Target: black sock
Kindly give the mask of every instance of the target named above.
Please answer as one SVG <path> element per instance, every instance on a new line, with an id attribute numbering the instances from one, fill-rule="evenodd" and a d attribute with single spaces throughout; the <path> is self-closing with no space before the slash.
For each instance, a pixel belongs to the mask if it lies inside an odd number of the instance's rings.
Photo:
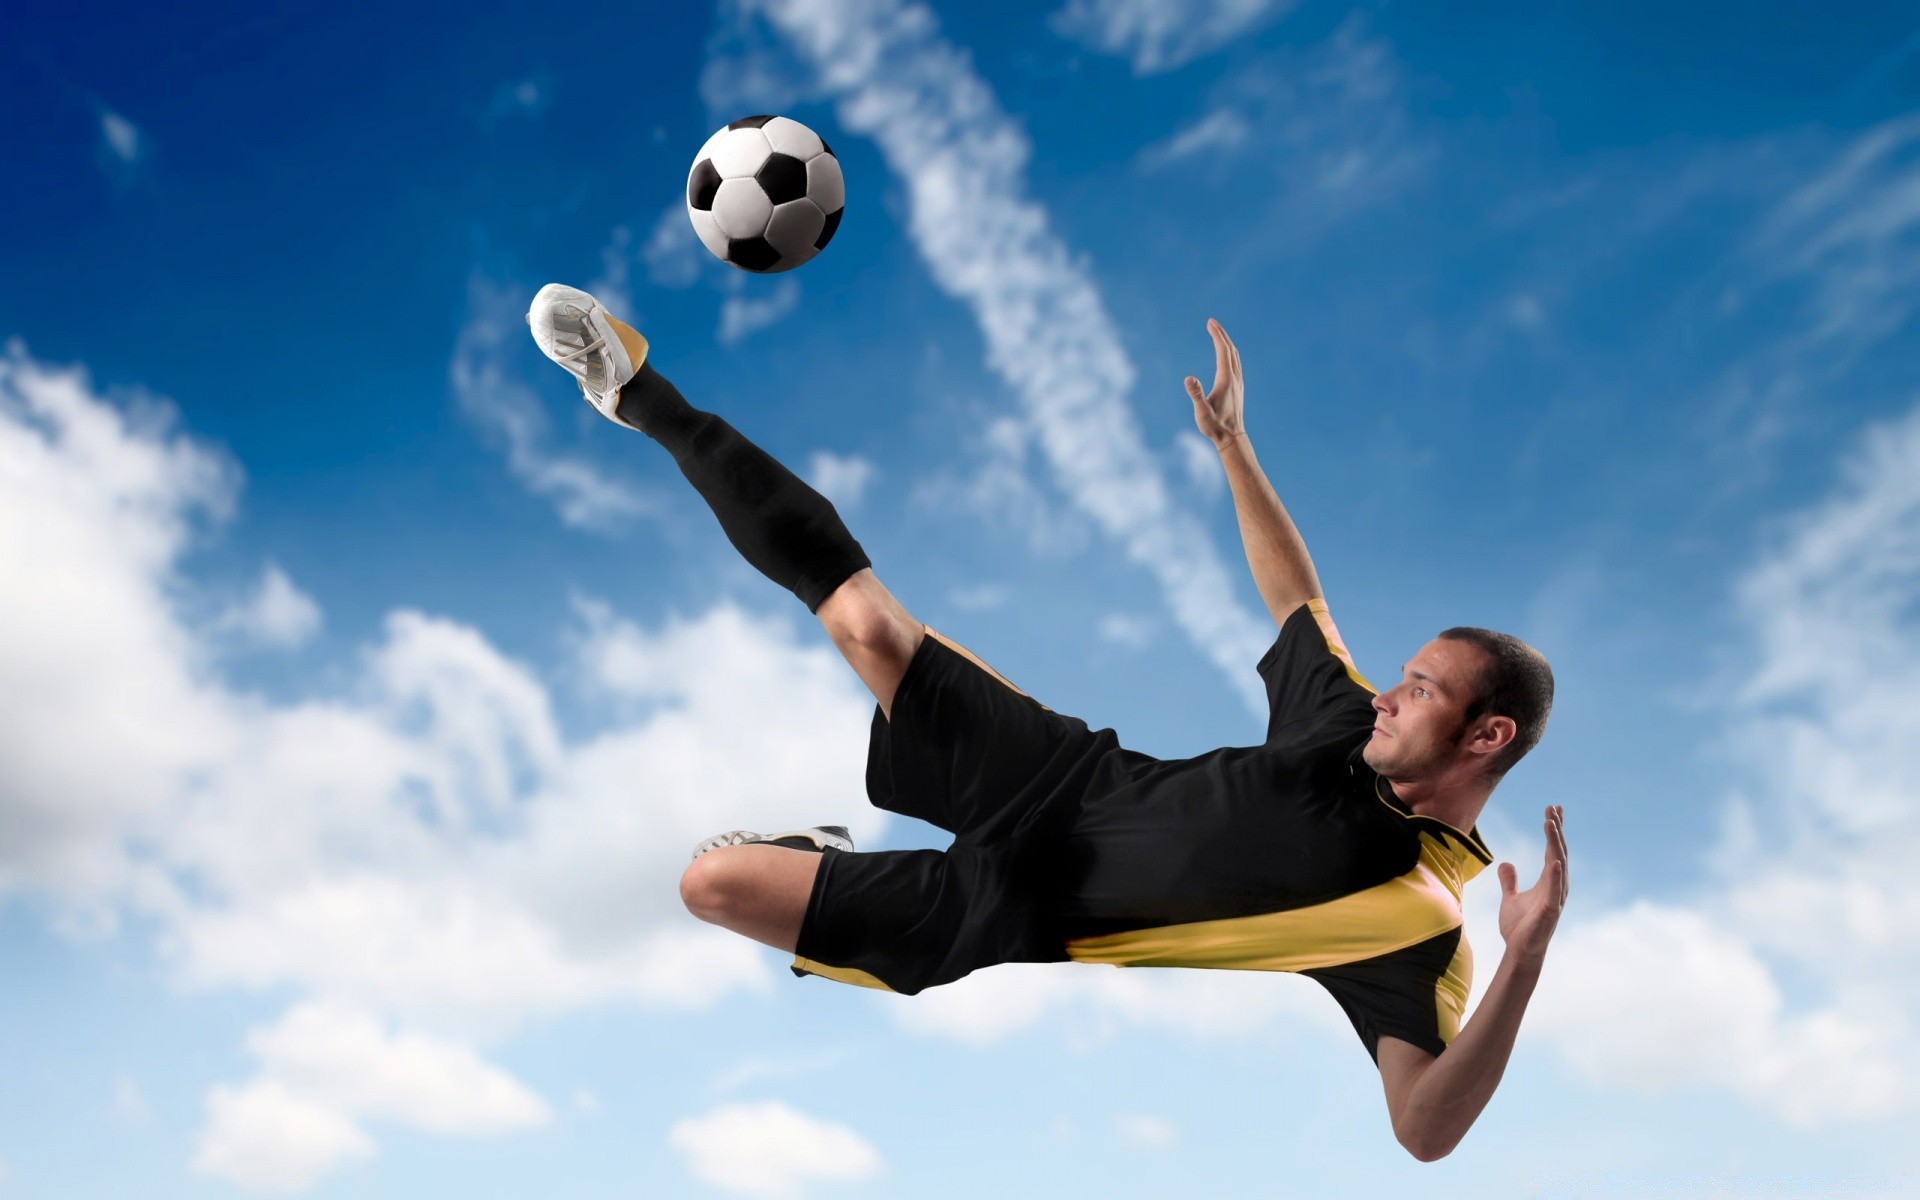
<path id="1" fill-rule="evenodd" d="M 646 362 L 621 391 L 617 416 L 663 445 L 714 512 L 731 544 L 758 570 L 792 592 L 814 613 L 844 580 L 872 564 L 841 521 L 831 503 L 718 416 L 692 408 L 672 384 Z"/>

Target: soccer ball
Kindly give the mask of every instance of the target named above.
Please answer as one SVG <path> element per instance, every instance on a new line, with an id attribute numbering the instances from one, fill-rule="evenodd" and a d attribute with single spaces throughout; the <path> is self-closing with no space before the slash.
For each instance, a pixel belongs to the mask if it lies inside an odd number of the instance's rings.
<path id="1" fill-rule="evenodd" d="M 807 262 L 829 243 L 840 223 L 844 202 L 844 181 L 836 158 L 822 138 L 803 124 L 781 116 L 758 115 L 735 120 L 709 138 L 697 154 L 687 184 L 688 215 L 700 240 L 716 257 L 734 266 L 759 273 L 779 273 Z"/>

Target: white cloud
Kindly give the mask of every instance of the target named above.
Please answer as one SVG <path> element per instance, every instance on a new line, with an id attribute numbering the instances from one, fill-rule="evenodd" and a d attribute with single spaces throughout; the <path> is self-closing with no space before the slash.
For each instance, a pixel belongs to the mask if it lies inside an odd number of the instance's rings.
<path id="1" fill-rule="evenodd" d="M 488 1066 L 469 1048 L 412 1032 L 390 1033 L 376 1017 L 335 1006 L 304 1004 L 289 1011 L 277 1025 L 252 1031 L 247 1045 L 260 1064 L 257 1076 L 242 1086 L 216 1085 L 209 1094 L 209 1123 L 200 1135 L 194 1168 L 257 1192 L 300 1192 L 343 1165 L 373 1156 L 376 1147 L 361 1125 L 368 1118 L 439 1135 L 479 1135 L 526 1129 L 547 1123 L 553 1115 L 544 1101 L 498 1069 Z"/>
<path id="2" fill-rule="evenodd" d="M 1293 0 L 1071 0 L 1049 19 L 1055 31 L 1096 51 L 1131 58 L 1136 74 L 1145 75 L 1171 70 L 1225 46 L 1263 22 L 1291 9 Z"/>
<path id="3" fill-rule="evenodd" d="M 252 644 L 266 647 L 293 648 L 305 643 L 321 628 L 322 611 L 312 598 L 298 589 L 276 564 L 268 563 L 253 595 L 244 602 L 230 606 L 214 622 L 214 632 L 232 634 Z"/>
<path id="4" fill-rule="evenodd" d="M 450 369 L 450 380 L 461 411 L 487 438 L 506 449 L 509 470 L 534 494 L 554 501 L 563 522 L 570 527 L 602 532 L 616 529 L 632 518 L 657 514 L 664 505 L 584 460 L 555 453 L 547 446 L 550 433 L 545 403 L 507 365 L 520 355 L 544 362 L 527 335 L 524 311 L 531 298 L 476 276 L 470 281 L 468 318 L 457 339 Z M 576 403 L 586 404 L 571 376 L 548 380 L 554 395 L 571 394 Z M 557 375 L 565 374 L 557 367 L 548 367 Z"/>
<path id="5" fill-rule="evenodd" d="M 198 1146 L 193 1163 L 194 1169 L 258 1193 L 295 1193 L 312 1187 L 322 1176 L 352 1161 L 371 1159 L 377 1152 L 373 1142 L 346 1115 L 295 1093 L 282 1085 L 266 1082 L 240 1090 L 217 1086 L 209 1096 L 210 1123 Z"/>
<path id="6" fill-rule="evenodd" d="M 871 461 L 855 455 L 843 456 L 824 451 L 816 451 L 810 457 L 805 477 L 809 484 L 824 495 L 840 509 L 851 511 L 859 506 L 869 486 L 879 474 L 878 469 Z"/>
<path id="7" fill-rule="evenodd" d="M 758 618 L 730 604 L 650 628 L 628 623 L 601 601 L 577 600 L 565 674 L 595 691 L 607 727 L 579 741 L 560 732 L 542 676 L 498 651 L 480 631 L 441 616 L 396 610 L 334 685 L 340 695 L 276 703 L 229 686 L 210 642 L 184 622 L 175 598 L 195 591 L 184 556 L 233 511 L 239 470 L 172 426 L 169 410 L 151 403 L 122 410 L 93 394 L 84 373 L 47 368 L 15 344 L 0 363 L 0 890 L 40 895 L 71 929 L 109 930 L 122 912 L 155 931 L 155 960 L 177 985 L 290 992 L 298 1004 L 283 1026 L 254 1038 L 260 1078 L 212 1092 L 200 1167 L 252 1187 L 293 1189 L 375 1149 L 361 1117 L 450 1132 L 508 1128 L 533 1111 L 521 1091 L 475 1058 L 470 1039 L 506 1037 L 529 1020 L 610 1002 L 682 1009 L 772 982 L 769 952 L 688 918 L 673 887 L 691 844 L 720 827 L 804 824 L 834 813 L 871 840 L 886 816 L 859 803 L 871 701 L 829 645 L 802 640 L 794 617 Z M 342 1076 L 300 1050 L 322 1042 L 339 1050 Z M 741 729 L 754 729 L 760 754 L 735 754 Z"/>
<path id="8" fill-rule="evenodd" d="M 1791 1017 L 1773 970 L 1756 954 L 1748 931 L 1730 927 L 1703 913 L 1643 902 L 1580 924 L 1558 935 L 1528 1033 L 1552 1038 L 1564 1056 L 1593 1084 L 1648 1093 L 1697 1089 L 1724 1090 L 1798 1128 L 1887 1115 L 1905 1089 L 1900 1066 L 1886 1058 L 1899 1029 L 1868 1014 L 1832 1010 Z"/>
<path id="9" fill-rule="evenodd" d="M 986 341 L 989 363 L 1020 399 L 1025 417 L 1013 440 L 1031 438 L 1065 496 L 1160 583 L 1177 624 L 1220 670 L 1251 711 L 1264 712 L 1265 699 L 1247 666 L 1267 647 L 1266 621 L 1236 601 L 1238 590 L 1198 519 L 1177 506 L 1125 400 L 1134 369 L 1087 269 L 1051 229 L 1045 210 L 1028 198 L 1023 173 L 1032 146 L 963 54 L 940 36 L 934 16 L 924 5 L 882 0 L 830 5 L 813 0 L 757 0 L 746 7 L 763 14 L 812 68 L 846 129 L 872 138 L 907 190 L 907 228 L 938 285 L 971 306 Z"/>
<path id="10" fill-rule="evenodd" d="M 716 338 L 723 345 L 732 346 L 754 333 L 774 325 L 797 309 L 802 294 L 798 280 L 788 275 L 771 285 L 771 292 L 761 297 L 746 294 L 748 288 L 757 288 L 757 282 L 739 275 L 735 278 L 730 292 L 723 301 Z"/>
<path id="11" fill-rule="evenodd" d="M 774 1200 L 802 1197 L 813 1185 L 858 1183 L 877 1177 L 884 1169 L 883 1159 L 872 1145 L 848 1127 L 810 1117 L 777 1100 L 757 1103 L 725 1105 L 704 1115 L 675 1122 L 668 1134 L 669 1144 L 685 1158 L 692 1173 L 703 1182 L 726 1191 Z"/>
<path id="12" fill-rule="evenodd" d="M 873 1003 L 883 1006 L 901 1028 L 917 1034 L 977 1046 L 992 1045 L 1037 1027 L 1046 1018 L 1058 1016 L 1074 1048 L 1090 1049 L 1127 1030 L 1150 1030 L 1198 1040 L 1245 1038 L 1257 1033 L 1308 1028 L 1326 1033 L 1351 1029 L 1338 1008 L 1317 984 L 1297 976 L 1260 972 L 1130 969 L 1074 964 L 1003 964 L 909 998 L 875 994 Z"/>
<path id="13" fill-rule="evenodd" d="M 1178 1140 L 1178 1128 L 1165 1118 L 1150 1114 L 1123 1114 L 1115 1117 L 1114 1122 L 1115 1131 L 1122 1140 L 1135 1148 L 1147 1150 L 1163 1150 L 1171 1148 Z"/>

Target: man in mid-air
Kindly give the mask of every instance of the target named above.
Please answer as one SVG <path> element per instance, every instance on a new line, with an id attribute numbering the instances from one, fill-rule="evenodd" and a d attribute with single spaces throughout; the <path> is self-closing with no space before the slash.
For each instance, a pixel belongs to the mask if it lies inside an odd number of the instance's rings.
<path id="1" fill-rule="evenodd" d="M 1473 966 L 1461 915 L 1462 886 L 1494 860 L 1474 826 L 1499 779 L 1542 736 L 1552 702 L 1552 675 L 1544 658 L 1516 637 L 1476 628 L 1450 628 L 1417 650 L 1394 687 L 1378 692 L 1356 670 L 1330 616 L 1304 542 L 1257 464 L 1243 426 L 1243 378 L 1237 349 L 1214 321 L 1215 385 L 1185 380 L 1199 430 L 1217 447 L 1227 471 L 1254 580 L 1280 631 L 1258 665 L 1272 708 L 1264 743 L 1165 761 L 1120 747 L 1115 734 L 1042 706 L 964 648 L 915 620 L 880 582 L 829 502 L 715 415 L 692 408 L 649 362 L 647 341 L 581 291 L 551 283 L 537 294 L 527 317 L 541 351 L 572 373 L 598 412 L 663 444 L 747 561 L 804 602 L 875 697 L 866 785 L 875 806 L 931 822 L 955 835 L 949 849 L 857 853 L 838 825 L 767 836 L 736 830 L 702 842 L 680 885 L 693 915 L 794 955 L 794 972 L 910 994 L 997 963 L 1058 961 L 1288 971 L 1314 978 L 1340 1003 L 1379 1068 L 1396 1139 L 1423 1162 L 1451 1153 L 1499 1083 L 1568 891 L 1561 808 L 1545 810 L 1545 867 L 1533 888 L 1518 892 L 1512 864 L 1500 863 L 1502 960 L 1471 1022 L 1462 1026 Z"/>

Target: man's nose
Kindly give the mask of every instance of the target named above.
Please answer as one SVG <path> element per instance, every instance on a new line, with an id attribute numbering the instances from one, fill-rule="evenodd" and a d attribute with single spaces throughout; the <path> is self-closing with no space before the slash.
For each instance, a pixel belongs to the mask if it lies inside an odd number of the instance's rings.
<path id="1" fill-rule="evenodd" d="M 1391 703 L 1388 698 L 1392 694 L 1390 692 L 1379 693 L 1374 696 L 1371 704 L 1373 709 L 1380 713 L 1390 715 L 1391 711 Z"/>

